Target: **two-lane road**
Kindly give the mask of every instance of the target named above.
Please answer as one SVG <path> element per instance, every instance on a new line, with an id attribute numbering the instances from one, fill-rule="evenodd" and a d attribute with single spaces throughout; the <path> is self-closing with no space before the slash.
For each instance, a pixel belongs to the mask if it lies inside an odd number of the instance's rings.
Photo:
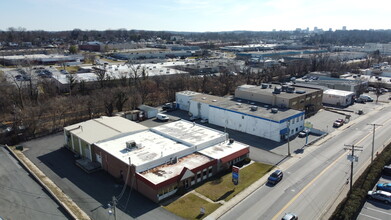
<path id="1" fill-rule="evenodd" d="M 344 187 L 348 187 L 346 180 L 350 175 L 350 161 L 347 160 L 347 155 L 352 152 L 345 150 L 346 145 L 353 145 L 362 146 L 362 152 L 354 152 L 360 159 L 355 163 L 354 174 L 360 169 L 365 168 L 365 163 L 371 158 L 372 138 L 372 126 L 367 124 L 375 123 L 384 125 L 376 128 L 375 150 L 381 148 L 391 137 L 391 107 L 387 107 L 378 112 L 374 111 L 364 116 L 360 119 L 343 126 L 337 131 L 331 134 L 331 138 L 322 144 L 312 146 L 306 150 L 305 155 L 296 163 L 284 171 L 284 178 L 280 183 L 273 187 L 265 185 L 261 187 L 244 200 L 222 216 L 221 219 L 281 219 L 285 212 L 293 212 L 299 215 L 301 219 L 321 219 L 341 192 Z"/>

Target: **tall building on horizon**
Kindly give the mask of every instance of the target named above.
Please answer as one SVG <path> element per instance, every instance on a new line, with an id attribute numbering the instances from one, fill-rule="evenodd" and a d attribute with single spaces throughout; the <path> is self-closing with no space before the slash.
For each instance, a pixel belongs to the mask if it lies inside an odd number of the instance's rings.
<path id="1" fill-rule="evenodd" d="M 343 25 L 342 30 L 345 31 L 347 30 L 345 25 L 344 27 Z"/>

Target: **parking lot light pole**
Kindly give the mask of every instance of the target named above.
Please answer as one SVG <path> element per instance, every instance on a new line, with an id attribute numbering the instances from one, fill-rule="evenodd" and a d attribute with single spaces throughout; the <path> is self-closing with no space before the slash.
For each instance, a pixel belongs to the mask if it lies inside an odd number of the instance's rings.
<path id="1" fill-rule="evenodd" d="M 374 124 L 369 124 L 367 125 L 372 125 L 373 127 L 373 131 L 372 146 L 371 159 L 371 163 L 373 162 L 374 156 L 374 148 L 375 134 L 376 126 L 383 126 L 383 125 L 372 123 Z"/>
<path id="2" fill-rule="evenodd" d="M 290 139 L 289 134 L 290 136 L 290 131 L 289 124 L 290 126 L 290 122 L 288 119 L 287 124 L 287 136 L 288 150 L 288 156 L 291 156 L 290 149 Z"/>

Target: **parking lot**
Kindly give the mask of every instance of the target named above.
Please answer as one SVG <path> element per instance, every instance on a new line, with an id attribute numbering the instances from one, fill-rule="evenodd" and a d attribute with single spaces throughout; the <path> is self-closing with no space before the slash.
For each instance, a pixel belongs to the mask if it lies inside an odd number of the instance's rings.
<path id="1" fill-rule="evenodd" d="M 24 154 L 43 172 L 57 185 L 85 212 L 93 219 L 112 219 L 113 217 L 108 214 L 109 209 L 107 204 L 111 201 L 112 196 L 118 196 L 123 188 L 123 184 L 116 182 L 116 179 L 104 171 L 88 174 L 81 170 L 75 163 L 74 153 L 63 147 L 64 141 L 64 137 L 62 132 L 23 143 L 22 144 L 26 150 Z M 119 201 L 117 211 L 117 219 L 179 219 L 177 216 L 167 211 L 135 191 L 129 191 L 129 186 Z M 51 219 L 49 218 L 40 218 L 43 219 Z"/>
<path id="2" fill-rule="evenodd" d="M 391 219 L 391 204 L 386 204 L 380 201 L 368 199 L 364 205 L 360 213 L 357 218 L 359 220 L 378 220 Z M 389 176 L 382 176 L 378 182 L 379 183 L 387 183 L 391 182 L 391 177 Z M 373 189 L 376 190 L 376 187 Z"/>

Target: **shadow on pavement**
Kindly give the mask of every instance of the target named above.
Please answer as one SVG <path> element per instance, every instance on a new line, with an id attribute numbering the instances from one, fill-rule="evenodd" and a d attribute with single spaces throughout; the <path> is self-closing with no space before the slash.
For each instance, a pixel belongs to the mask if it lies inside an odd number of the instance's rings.
<path id="1" fill-rule="evenodd" d="M 74 192 L 78 190 L 69 186 L 70 185 L 63 186 L 59 183 L 60 188 L 72 198 L 90 217 L 92 213 L 102 207 L 106 208 L 113 195 L 119 195 L 123 187 L 123 185 L 116 184 L 115 179 L 104 171 L 99 171 L 91 174 L 87 174 L 78 167 L 75 164 L 74 154 L 67 149 L 63 147 L 38 157 L 38 159 L 48 167 L 62 179 L 68 180 L 74 184 L 79 189 L 90 196 L 92 198 L 78 196 L 81 192 Z M 146 198 L 134 190 L 130 191 L 128 186 L 122 198 L 118 202 L 118 208 L 132 217 L 136 218 L 154 209 L 159 208 L 159 206 Z M 91 209 L 91 205 L 87 203 L 96 203 L 96 201 L 101 204 Z M 86 211 L 87 208 L 90 211 Z"/>

